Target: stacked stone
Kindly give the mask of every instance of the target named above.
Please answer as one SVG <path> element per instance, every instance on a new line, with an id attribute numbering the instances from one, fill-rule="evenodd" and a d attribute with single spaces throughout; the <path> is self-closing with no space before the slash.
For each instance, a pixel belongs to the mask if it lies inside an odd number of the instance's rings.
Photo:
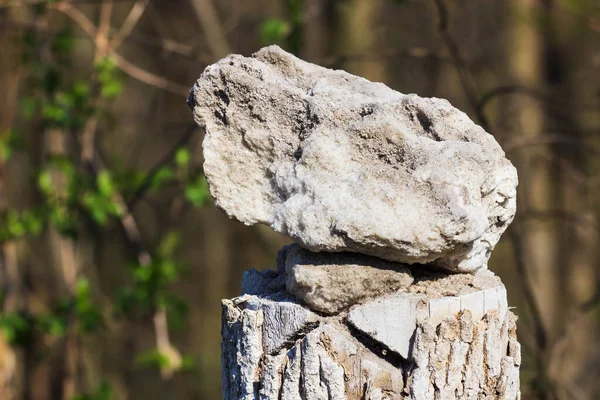
<path id="1" fill-rule="evenodd" d="M 204 171 L 217 206 L 246 225 L 266 224 L 297 242 L 280 250 L 276 269 L 260 272 L 251 269 L 244 274 L 241 297 L 223 301 L 223 398 L 228 399 L 519 399 L 520 346 L 516 338 L 515 317 L 508 309 L 505 286 L 486 266 L 491 252 L 515 214 L 517 175 L 494 138 L 445 100 L 400 94 L 379 83 L 307 63 L 272 45 L 247 58 L 234 54 L 207 68 L 192 89 L 189 100 L 196 122 L 206 130 L 204 142 Z"/>

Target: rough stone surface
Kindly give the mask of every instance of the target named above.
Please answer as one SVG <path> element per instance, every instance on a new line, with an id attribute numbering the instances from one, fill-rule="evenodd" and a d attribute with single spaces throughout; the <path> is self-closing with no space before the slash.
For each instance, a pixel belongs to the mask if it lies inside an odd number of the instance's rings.
<path id="1" fill-rule="evenodd" d="M 480 277 L 476 278 L 468 274 L 445 277 L 435 280 L 421 281 L 416 285 L 410 287 L 407 291 L 377 298 L 371 301 L 353 308 L 348 314 L 347 319 L 350 325 L 387 348 L 397 353 L 406 359 L 410 359 L 414 336 L 418 326 L 427 320 L 435 326 L 439 325 L 447 316 L 454 316 L 466 311 L 477 321 L 481 320 L 486 314 L 492 311 L 496 312 L 501 320 L 505 320 L 508 309 L 505 286 L 494 276 Z M 473 281 L 477 281 L 478 287 L 473 286 Z M 444 288 L 451 288 L 450 293 Z M 500 345 L 506 347 L 508 343 Z"/>
<path id="2" fill-rule="evenodd" d="M 497 399 L 514 400 L 520 398 L 519 386 L 520 347 L 516 340 L 515 319 L 512 313 L 490 310 L 477 320 L 469 310 L 447 315 L 438 322 L 426 317 L 416 325 L 413 349 L 407 361 L 380 345 L 367 335 L 358 335 L 344 323 L 344 318 L 319 316 L 316 324 L 302 317 L 302 312 L 289 313 L 289 300 L 283 295 L 266 297 L 246 296 L 223 302 L 223 399 L 228 400 L 310 400 L 337 399 L 355 400 L 412 399 L 416 400 L 437 399 Z M 265 330 L 266 315 L 277 315 L 278 307 L 282 307 L 282 315 L 294 316 L 278 322 L 300 327 L 291 341 L 289 334 L 285 334 L 284 346 L 268 346 L 273 337 L 266 336 L 266 332 L 276 332 L 276 325 Z"/>
<path id="3" fill-rule="evenodd" d="M 284 265 L 278 268 L 285 270 L 287 291 L 314 310 L 328 314 L 335 314 L 353 305 L 372 298 L 391 293 L 407 288 L 413 281 L 412 275 L 408 268 L 404 265 L 368 256 L 349 253 L 313 253 L 294 244 L 281 250 L 280 258 Z"/>
<path id="4" fill-rule="evenodd" d="M 207 130 L 204 142 L 204 170 L 216 205 L 246 224 L 262 223 L 290 236 L 303 246 L 314 251 L 357 252 L 405 263 L 430 263 L 453 271 L 470 272 L 485 268 L 491 251 L 514 216 L 517 178 L 515 170 L 494 138 L 445 100 L 400 94 L 379 83 L 373 83 L 342 71 L 335 71 L 303 62 L 273 45 L 248 58 L 233 54 L 206 68 L 192 89 L 189 100 L 196 122 Z"/>

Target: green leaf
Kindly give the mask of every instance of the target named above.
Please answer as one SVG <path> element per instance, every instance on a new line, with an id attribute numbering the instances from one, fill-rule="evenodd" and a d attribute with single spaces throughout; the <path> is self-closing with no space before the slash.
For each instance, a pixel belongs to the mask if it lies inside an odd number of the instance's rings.
<path id="1" fill-rule="evenodd" d="M 58 33 L 54 38 L 52 45 L 53 51 L 60 53 L 68 53 L 73 49 L 74 45 L 74 39 L 71 27 L 63 30 Z"/>
<path id="2" fill-rule="evenodd" d="M 116 80 L 112 80 L 104 82 L 101 88 L 101 96 L 105 98 L 110 99 L 117 97 L 122 91 L 122 86 L 120 82 Z"/>
<path id="3" fill-rule="evenodd" d="M 12 154 L 12 150 L 8 143 L 0 140 L 0 162 L 4 162 L 6 161 L 10 158 Z"/>
<path id="4" fill-rule="evenodd" d="M 196 179 L 187 185 L 185 189 L 185 197 L 193 204 L 198 207 L 205 205 L 210 198 L 210 194 L 207 183 L 203 175 L 199 175 Z"/>
<path id="5" fill-rule="evenodd" d="M 183 147 L 179 149 L 178 149 L 175 155 L 175 163 L 180 167 L 184 167 L 188 165 L 191 159 L 191 154 L 188 148 Z"/>
<path id="6" fill-rule="evenodd" d="M 19 238 L 25 235 L 26 231 L 25 227 L 23 224 L 17 211 L 13 210 L 8 210 L 6 214 L 6 224 L 8 231 L 11 236 L 15 238 Z"/>
<path id="7" fill-rule="evenodd" d="M 108 57 L 107 57 L 95 64 L 95 66 L 98 73 L 99 73 L 100 79 L 106 79 L 112 76 L 112 72 L 114 71 L 116 67 L 113 61 Z"/>
<path id="8" fill-rule="evenodd" d="M 99 191 L 103 196 L 108 197 L 112 196 L 115 192 L 115 186 L 111 175 L 109 171 L 104 170 L 99 173 L 97 177 L 97 186 Z"/>
<path id="9" fill-rule="evenodd" d="M 26 146 L 25 140 L 24 140 L 23 136 L 14 131 L 10 131 L 7 141 L 7 142 L 10 148 L 14 151 L 21 151 L 25 150 Z"/>
<path id="10" fill-rule="evenodd" d="M 281 44 L 289 34 L 291 31 L 291 24 L 287 21 L 281 19 L 275 18 L 271 18 L 262 23 L 261 29 L 261 40 L 264 45 L 275 44 Z"/>
<path id="11" fill-rule="evenodd" d="M 54 187 L 51 176 L 50 172 L 46 170 L 41 172 L 38 176 L 37 183 L 38 188 L 42 193 L 48 197 L 54 193 Z"/>
<path id="12" fill-rule="evenodd" d="M 89 393 L 79 394 L 72 397 L 72 400 L 110 400 L 112 396 L 112 391 L 110 387 L 107 382 L 102 382 L 95 390 Z"/>
<path id="13" fill-rule="evenodd" d="M 182 299 L 175 295 L 168 293 L 163 299 L 163 305 L 166 309 L 168 313 L 168 321 L 169 327 L 176 329 L 181 329 L 184 327 L 185 319 L 189 313 L 189 307 L 187 303 Z"/>
<path id="14" fill-rule="evenodd" d="M 70 238 L 75 239 L 77 238 L 78 234 L 77 228 L 79 221 L 76 215 L 71 213 L 67 207 L 63 206 L 51 206 L 49 209 L 49 220 L 52 225 L 63 235 Z"/>
<path id="15" fill-rule="evenodd" d="M 114 62 L 110 58 L 106 58 L 97 64 L 96 67 L 98 74 L 98 81 L 100 82 L 101 90 L 101 96 L 108 99 L 113 98 L 117 96 L 121 93 L 122 89 L 122 85 L 116 77 L 116 71 Z"/>
<path id="16" fill-rule="evenodd" d="M 27 343 L 31 329 L 29 321 L 22 315 L 15 313 L 8 313 L 0 316 L 0 330 L 10 345 L 24 345 Z"/>
<path id="17" fill-rule="evenodd" d="M 180 371 L 184 372 L 195 371 L 198 369 L 198 365 L 197 361 L 191 356 L 187 355 L 182 357 Z"/>
<path id="18" fill-rule="evenodd" d="M 48 68 L 44 66 L 43 76 L 41 81 L 41 85 L 45 92 L 50 95 L 56 91 L 60 84 L 61 79 L 59 71 L 55 67 Z"/>
<path id="19" fill-rule="evenodd" d="M 171 231 L 165 234 L 160 243 L 158 249 L 157 254 L 162 258 L 166 259 L 172 257 L 174 252 L 181 243 L 181 235 L 175 231 Z"/>
<path id="20" fill-rule="evenodd" d="M 24 227 L 28 234 L 38 235 L 42 231 L 44 224 L 43 216 L 40 210 L 26 210 L 22 212 L 21 216 L 21 220 Z"/>
<path id="21" fill-rule="evenodd" d="M 164 355 L 157 350 L 149 350 L 139 355 L 136 359 L 136 365 L 143 368 L 155 368 L 159 369 L 168 368 L 170 364 L 168 357 Z"/>
<path id="22" fill-rule="evenodd" d="M 69 118 L 67 111 L 62 107 L 58 104 L 54 103 L 47 103 L 42 106 L 42 115 L 44 119 L 47 123 L 55 124 L 62 127 L 66 126 Z"/>
<path id="23" fill-rule="evenodd" d="M 75 293 L 75 312 L 78 318 L 80 325 L 80 330 L 84 333 L 89 333 L 95 331 L 102 319 L 102 315 L 100 311 L 96 306 L 91 296 L 91 292 L 89 283 L 87 279 L 81 278 L 76 282 Z"/>
<path id="24" fill-rule="evenodd" d="M 25 120 L 29 120 L 33 118 L 34 117 L 37 110 L 37 103 L 35 99 L 35 98 L 30 97 L 26 97 L 21 100 L 21 109 Z"/>
<path id="25" fill-rule="evenodd" d="M 165 184 L 174 180 L 175 176 L 173 170 L 169 167 L 163 166 L 153 175 L 151 179 L 150 190 L 155 192 L 161 189 Z"/>
<path id="26" fill-rule="evenodd" d="M 64 336 L 67 330 L 67 322 L 66 318 L 58 316 L 51 314 L 46 315 L 42 316 L 38 319 L 38 326 L 41 331 L 49 334 L 53 336 L 57 336 L 59 337 Z"/>
<path id="27" fill-rule="evenodd" d="M 133 275 L 135 280 L 138 282 L 142 283 L 149 282 L 153 277 L 153 271 L 151 267 L 139 265 L 135 267 Z"/>

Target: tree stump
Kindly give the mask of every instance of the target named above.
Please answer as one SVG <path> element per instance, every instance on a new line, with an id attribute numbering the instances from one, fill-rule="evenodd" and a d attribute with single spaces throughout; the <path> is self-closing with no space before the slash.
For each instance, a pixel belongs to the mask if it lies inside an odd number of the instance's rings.
<path id="1" fill-rule="evenodd" d="M 516 338 L 515 316 L 508 309 L 504 285 L 489 271 L 479 275 L 464 274 L 454 275 L 435 274 L 416 278 L 412 285 L 399 291 L 368 299 L 332 315 L 314 311 L 286 292 L 285 285 L 290 280 L 281 266 L 278 271 L 259 272 L 251 270 L 245 273 L 243 287 L 246 294 L 223 302 L 222 336 L 223 398 L 229 400 L 271 399 L 278 400 L 359 399 L 363 400 L 396 399 L 520 399 L 519 382 L 520 346 Z"/>

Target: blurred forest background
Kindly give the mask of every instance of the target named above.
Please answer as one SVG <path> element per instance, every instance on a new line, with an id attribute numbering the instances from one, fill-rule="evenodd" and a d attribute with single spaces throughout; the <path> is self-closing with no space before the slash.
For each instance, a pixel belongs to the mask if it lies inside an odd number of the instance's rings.
<path id="1" fill-rule="evenodd" d="M 600 265 L 600 0 L 589 0 L 0 0 L 0 357 L 0 398 L 33 400 L 220 399 L 220 299 L 238 295 L 243 270 L 274 268 L 277 249 L 289 241 L 263 227 L 246 227 L 213 208 L 202 174 L 201 131 L 194 126 L 186 101 L 188 89 L 206 66 L 233 52 L 248 55 L 267 44 L 276 43 L 306 60 L 378 80 L 401 92 L 446 98 L 496 137 L 520 172 L 518 215 L 493 254 L 489 267 L 503 278 L 519 321 L 519 334 L 523 347 L 522 387 L 524 399 L 600 399 Z"/>

